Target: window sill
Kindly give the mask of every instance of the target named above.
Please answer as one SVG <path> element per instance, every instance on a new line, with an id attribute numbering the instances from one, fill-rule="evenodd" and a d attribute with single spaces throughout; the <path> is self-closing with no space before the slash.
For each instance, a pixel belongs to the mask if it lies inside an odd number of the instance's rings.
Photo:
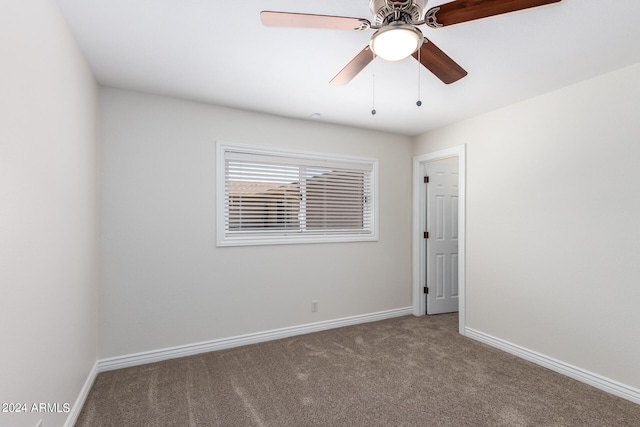
<path id="1" fill-rule="evenodd" d="M 305 244 L 328 243 L 366 242 L 379 241 L 377 234 L 349 235 L 324 235 L 302 236 L 297 234 L 295 235 L 261 236 L 242 236 L 226 237 L 217 240 L 217 247 L 248 246 L 291 244 Z"/>

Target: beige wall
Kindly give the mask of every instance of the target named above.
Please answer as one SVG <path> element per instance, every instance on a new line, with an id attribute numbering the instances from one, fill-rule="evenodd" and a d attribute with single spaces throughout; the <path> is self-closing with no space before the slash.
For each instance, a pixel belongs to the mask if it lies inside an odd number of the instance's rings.
<path id="1" fill-rule="evenodd" d="M 124 355 L 315 322 L 411 306 L 410 246 L 411 210 L 411 147 L 410 138 L 307 121 L 299 121 L 119 90 L 103 89 L 101 93 L 101 137 L 100 232 L 101 286 L 100 290 L 101 358 Z M 380 205 L 379 242 L 336 243 L 217 248 L 215 234 L 215 144 L 217 140 L 327 153 L 379 158 Z M 311 313 L 311 300 L 319 300 L 319 312 Z"/>
<path id="2" fill-rule="evenodd" d="M 640 341 L 637 334 L 640 321 L 640 170 L 638 163 L 640 156 L 640 68 L 639 64 L 414 138 L 413 155 L 419 155 L 454 145 L 467 144 L 467 245 L 466 288 L 467 326 L 636 388 L 640 387 Z"/>
<path id="3" fill-rule="evenodd" d="M 45 427 L 61 426 L 67 417 L 65 413 L 30 413 L 32 403 L 74 404 L 97 359 L 98 326 L 97 311 L 96 198 L 97 86 L 54 2 L 49 0 L 22 0 L 0 2 L 0 215 L 0 335 L 3 343 L 0 352 L 0 402 L 27 402 L 28 413 L 14 414 L 0 413 L 0 426 L 33 427 L 41 418 Z"/>

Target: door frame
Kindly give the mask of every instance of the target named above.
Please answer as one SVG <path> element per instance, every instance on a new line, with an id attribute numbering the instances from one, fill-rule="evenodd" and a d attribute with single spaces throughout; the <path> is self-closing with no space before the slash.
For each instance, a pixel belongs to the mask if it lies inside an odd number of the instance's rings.
<path id="1" fill-rule="evenodd" d="M 459 239 L 458 243 L 459 263 L 458 267 L 459 315 L 459 333 L 465 335 L 465 329 L 466 267 L 466 219 L 465 215 L 466 209 L 466 146 L 464 144 L 413 157 L 413 261 L 412 265 L 413 299 L 413 315 L 422 316 L 426 314 L 426 304 L 423 290 L 426 278 L 426 244 L 423 236 L 426 226 L 426 194 L 424 186 L 424 167 L 427 163 L 452 157 L 458 157 L 459 169 L 459 190 L 458 221 Z"/>

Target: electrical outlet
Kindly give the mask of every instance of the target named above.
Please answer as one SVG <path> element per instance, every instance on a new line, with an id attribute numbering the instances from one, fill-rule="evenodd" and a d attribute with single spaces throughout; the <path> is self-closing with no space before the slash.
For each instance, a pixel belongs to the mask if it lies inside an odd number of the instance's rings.
<path id="1" fill-rule="evenodd" d="M 318 301 L 316 300 L 312 300 L 311 305 L 311 311 L 313 312 L 317 312 L 318 310 Z"/>

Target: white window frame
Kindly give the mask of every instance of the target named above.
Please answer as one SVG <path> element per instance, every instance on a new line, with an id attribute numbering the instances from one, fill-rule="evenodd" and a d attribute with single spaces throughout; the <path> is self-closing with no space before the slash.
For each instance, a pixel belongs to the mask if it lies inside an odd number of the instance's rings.
<path id="1" fill-rule="evenodd" d="M 378 241 L 378 159 L 284 149 L 222 141 L 216 141 L 216 243 L 218 247 L 237 246 L 319 243 L 352 242 Z M 293 159 L 321 161 L 367 165 L 371 167 L 371 205 L 370 233 L 354 233 L 326 234 L 297 232 L 291 233 L 282 232 L 275 235 L 265 235 L 258 232 L 239 235 L 228 235 L 225 222 L 226 205 L 225 198 L 225 160 L 227 152 L 244 153 L 255 155 L 289 157 Z"/>

